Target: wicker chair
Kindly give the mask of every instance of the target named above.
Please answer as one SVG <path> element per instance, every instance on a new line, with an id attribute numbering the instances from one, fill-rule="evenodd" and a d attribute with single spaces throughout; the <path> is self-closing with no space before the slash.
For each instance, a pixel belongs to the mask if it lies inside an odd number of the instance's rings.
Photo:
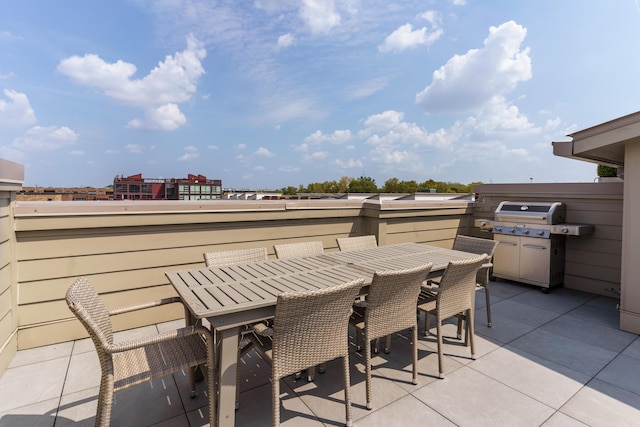
<path id="1" fill-rule="evenodd" d="M 246 263 L 263 261 L 267 260 L 267 251 L 266 247 L 251 248 L 205 252 L 203 256 L 207 267 L 221 267 Z M 240 359 L 250 351 L 253 347 L 253 341 L 249 339 L 245 339 L 245 335 L 252 333 L 252 325 L 246 325 L 239 328 L 239 343 L 236 374 L 236 409 L 239 409 L 240 395 Z"/>
<path id="2" fill-rule="evenodd" d="M 371 342 L 386 336 L 386 348 L 390 345 L 391 334 L 407 329 L 412 329 L 413 373 L 412 382 L 417 385 L 417 321 L 415 309 L 423 281 L 433 265 L 430 263 L 417 267 L 403 270 L 385 271 L 376 272 L 370 286 L 366 302 L 354 305 L 353 313 L 349 321 L 356 329 L 356 334 L 359 342 L 359 334 L 364 332 L 365 340 L 366 391 L 367 409 L 372 409 L 371 364 Z"/>
<path id="3" fill-rule="evenodd" d="M 214 426 L 214 380 L 214 346 L 212 334 L 207 328 L 191 326 L 121 343 L 114 343 L 110 316 L 171 303 L 181 302 L 178 296 L 135 306 L 108 311 L 98 294 L 85 278 L 79 278 L 67 291 L 66 300 L 70 309 L 85 327 L 94 343 L 99 359 L 102 371 L 95 426 L 109 426 L 114 392 L 183 370 L 188 370 L 191 396 L 195 397 L 195 368 L 199 365 L 207 365 L 207 383 L 210 400 L 209 409 L 210 424 Z"/>
<path id="4" fill-rule="evenodd" d="M 337 238 L 337 244 L 340 250 L 345 252 L 349 251 L 353 251 L 373 248 L 377 247 L 377 243 L 375 235 L 368 235 L 364 236 L 341 238 Z"/>
<path id="5" fill-rule="evenodd" d="M 263 261 L 267 260 L 267 249 L 264 247 L 259 247 L 255 248 L 229 250 L 206 252 L 203 254 L 206 266 L 209 267 L 218 267 L 241 264 L 253 262 Z"/>
<path id="6" fill-rule="evenodd" d="M 274 245 L 275 254 L 278 259 L 283 259 L 298 258 L 308 256 L 318 255 L 323 253 L 323 246 L 321 241 L 308 241 L 310 242 L 305 242 L 284 244 Z"/>
<path id="7" fill-rule="evenodd" d="M 357 279 L 346 283 L 319 290 L 284 293 L 278 296 L 274 321 L 271 328 L 256 324 L 256 332 L 264 338 L 255 343 L 272 363 L 272 378 L 273 426 L 279 425 L 280 415 L 280 379 L 308 368 L 342 357 L 343 361 L 346 421 L 347 426 L 352 426 L 349 362 L 348 321 L 354 299 L 364 283 L 364 279 Z"/>
<path id="8" fill-rule="evenodd" d="M 466 321 L 467 331 L 471 349 L 471 356 L 475 359 L 473 313 L 474 302 L 473 304 L 476 282 L 476 275 L 481 266 L 489 260 L 487 253 L 472 259 L 449 262 L 441 281 L 437 292 L 422 290 L 419 295 L 417 307 L 419 311 L 425 311 L 425 335 L 429 334 L 429 315 L 435 315 L 437 320 L 437 338 L 439 373 L 440 378 L 444 378 L 443 357 L 442 321 L 450 317 L 457 316 L 461 317 Z"/>

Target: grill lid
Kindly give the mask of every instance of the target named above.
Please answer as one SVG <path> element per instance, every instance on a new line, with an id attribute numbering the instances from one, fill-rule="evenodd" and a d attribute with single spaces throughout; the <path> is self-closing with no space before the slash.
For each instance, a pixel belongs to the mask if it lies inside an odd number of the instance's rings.
<path id="1" fill-rule="evenodd" d="M 531 224 L 557 224 L 565 222 L 565 205 L 561 202 L 525 202 L 503 201 L 498 206 L 494 214 L 494 220 L 500 221 L 525 222 Z"/>

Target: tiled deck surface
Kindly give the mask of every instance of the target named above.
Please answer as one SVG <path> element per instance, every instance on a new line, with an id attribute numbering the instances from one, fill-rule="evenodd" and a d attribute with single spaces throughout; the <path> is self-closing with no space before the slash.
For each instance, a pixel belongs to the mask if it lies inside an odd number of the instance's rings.
<path id="1" fill-rule="evenodd" d="M 406 334 L 394 336 L 391 354 L 379 354 L 374 360 L 374 410 L 366 411 L 363 358 L 352 351 L 351 370 L 354 425 L 359 426 L 638 426 L 640 422 L 640 340 L 638 336 L 618 330 L 617 300 L 559 288 L 545 295 L 537 288 L 501 281 L 492 283 L 493 328 L 487 328 L 483 292 L 477 292 L 477 360 L 471 361 L 468 348 L 455 339 L 455 326 L 449 323 L 445 330 L 449 338 L 445 350 L 445 380 L 438 379 L 435 337 L 420 337 L 418 386 L 411 384 L 410 345 Z M 40 348 L 20 351 L 0 379 L 0 426 L 93 426 L 99 377 L 99 363 L 92 344 L 88 339 Z M 206 426 L 206 399 L 202 390 L 196 400 L 188 397 L 186 378 L 181 374 L 116 393 L 112 422 L 113 426 Z M 282 423 L 289 426 L 335 426 L 345 423 L 340 363 L 334 362 L 312 383 L 287 379 L 282 385 Z M 268 426 L 271 419 L 269 366 L 253 351 L 242 362 L 241 408 L 236 412 L 236 426 Z M 178 326 L 180 321 L 119 333 L 118 339 Z"/>

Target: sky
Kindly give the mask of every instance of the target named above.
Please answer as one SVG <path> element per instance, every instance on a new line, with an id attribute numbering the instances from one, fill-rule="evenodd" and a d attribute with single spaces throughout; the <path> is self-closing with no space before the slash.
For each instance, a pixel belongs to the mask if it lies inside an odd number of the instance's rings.
<path id="1" fill-rule="evenodd" d="M 108 186 L 115 177 L 141 173 L 145 178 L 180 178 L 194 173 L 221 180 L 224 188 L 266 190 L 364 176 L 373 178 L 380 188 L 387 179 L 468 183 L 592 182 L 596 176 L 595 164 L 553 156 L 552 141 L 571 141 L 567 135 L 640 110 L 640 0 L 439 0 L 296 0 L 59 0 L 4 0 L 0 8 L 0 157 L 25 165 L 25 186 Z"/>

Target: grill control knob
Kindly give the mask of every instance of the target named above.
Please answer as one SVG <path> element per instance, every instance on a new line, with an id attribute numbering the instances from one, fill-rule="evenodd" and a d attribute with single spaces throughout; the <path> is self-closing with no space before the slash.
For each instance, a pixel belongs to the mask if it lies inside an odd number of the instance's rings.
<path id="1" fill-rule="evenodd" d="M 543 230 L 540 230 L 536 233 L 540 236 L 543 236 L 544 235 L 544 231 Z"/>
<path id="2" fill-rule="evenodd" d="M 529 235 L 530 231 L 529 230 L 525 230 L 524 229 L 523 234 L 528 235 Z"/>
<path id="3" fill-rule="evenodd" d="M 511 228 L 510 231 L 511 233 L 515 233 L 516 232 L 515 228 Z"/>
<path id="4" fill-rule="evenodd" d="M 561 230 L 562 233 L 568 233 L 569 231 L 570 230 L 566 227 L 562 227 Z"/>

